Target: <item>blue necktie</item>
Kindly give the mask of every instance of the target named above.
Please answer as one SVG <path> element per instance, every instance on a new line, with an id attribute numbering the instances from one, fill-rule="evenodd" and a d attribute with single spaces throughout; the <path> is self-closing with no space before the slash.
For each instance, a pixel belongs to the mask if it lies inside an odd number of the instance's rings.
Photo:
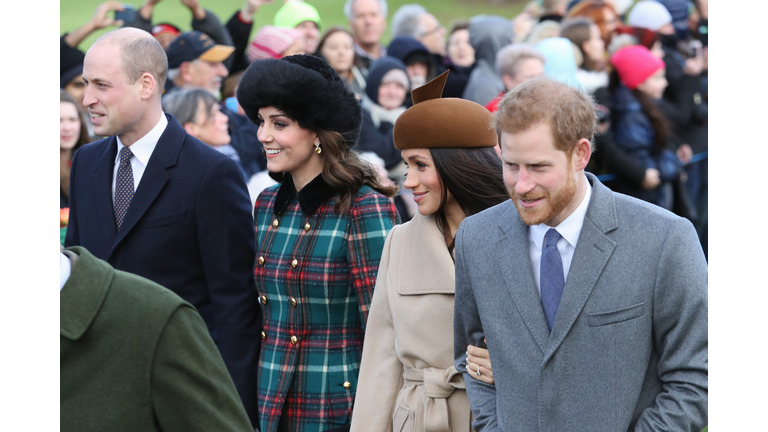
<path id="1" fill-rule="evenodd" d="M 564 280 L 563 267 L 561 257 L 557 247 L 557 242 L 560 238 L 560 234 L 553 228 L 547 231 L 541 256 L 540 277 L 541 301 L 549 329 L 552 330 L 560 301 L 564 287 Z"/>
<path id="2" fill-rule="evenodd" d="M 116 178 L 114 211 L 117 229 L 119 232 L 126 213 L 132 199 L 134 192 L 134 179 L 130 160 L 133 155 L 129 148 L 123 147 L 120 151 L 119 165 Z"/>

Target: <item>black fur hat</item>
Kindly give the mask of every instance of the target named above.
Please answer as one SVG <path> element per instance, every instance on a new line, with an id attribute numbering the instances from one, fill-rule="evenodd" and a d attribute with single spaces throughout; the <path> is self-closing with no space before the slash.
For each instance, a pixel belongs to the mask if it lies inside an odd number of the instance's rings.
<path id="1" fill-rule="evenodd" d="M 354 145 L 360 130 L 362 119 L 360 104 L 352 92 L 348 91 L 338 74 L 322 59 L 309 55 L 294 55 L 278 59 L 255 60 L 247 69 L 238 86 L 237 99 L 251 121 L 258 124 L 258 109 L 265 107 L 275 107 L 297 122 L 303 128 L 312 130 L 321 129 L 341 133 L 350 147 Z"/>

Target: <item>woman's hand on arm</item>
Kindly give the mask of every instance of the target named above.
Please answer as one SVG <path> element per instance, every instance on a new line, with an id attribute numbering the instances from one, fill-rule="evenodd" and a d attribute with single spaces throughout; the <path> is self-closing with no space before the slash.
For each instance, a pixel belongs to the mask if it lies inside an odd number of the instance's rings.
<path id="1" fill-rule="evenodd" d="M 473 371 L 470 375 L 475 379 L 490 384 L 495 384 L 488 350 L 483 348 L 477 347 L 472 345 L 468 345 L 467 350 L 467 369 Z M 479 369 L 480 375 L 476 374 Z"/>

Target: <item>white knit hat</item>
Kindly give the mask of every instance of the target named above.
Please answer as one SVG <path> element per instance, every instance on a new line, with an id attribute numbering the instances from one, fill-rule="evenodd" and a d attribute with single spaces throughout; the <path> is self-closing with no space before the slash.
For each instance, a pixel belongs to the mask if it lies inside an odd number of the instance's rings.
<path id="1" fill-rule="evenodd" d="M 643 0 L 634 5 L 627 18 L 627 25 L 634 27 L 639 27 L 648 29 L 653 31 L 657 31 L 664 26 L 672 22 L 672 18 L 665 6 L 658 2 L 653 0 Z"/>

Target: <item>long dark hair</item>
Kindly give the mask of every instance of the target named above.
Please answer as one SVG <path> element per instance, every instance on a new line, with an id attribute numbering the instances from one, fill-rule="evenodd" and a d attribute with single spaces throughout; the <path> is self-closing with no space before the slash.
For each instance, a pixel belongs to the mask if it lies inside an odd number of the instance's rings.
<path id="1" fill-rule="evenodd" d="M 316 130 L 322 151 L 319 156 L 323 159 L 322 179 L 329 185 L 340 192 L 340 196 L 334 207 L 334 212 L 338 214 L 348 214 L 354 197 L 362 186 L 366 185 L 390 199 L 397 193 L 397 186 L 388 186 L 383 184 L 377 170 L 369 163 L 360 158 L 358 154 L 349 147 L 342 134 L 332 131 Z M 269 172 L 269 176 L 279 182 L 283 181 L 284 173 Z"/>
<path id="2" fill-rule="evenodd" d="M 655 100 L 645 93 L 638 89 L 630 90 L 640 104 L 642 112 L 646 115 L 655 133 L 655 141 L 654 145 L 657 150 L 661 151 L 668 147 L 668 141 L 672 135 L 671 126 L 662 113 Z M 612 93 L 620 84 L 620 80 L 617 71 L 613 70 L 610 75 L 609 85 L 609 89 Z"/>
<path id="3" fill-rule="evenodd" d="M 444 212 L 444 207 L 448 199 L 449 191 L 467 217 L 508 200 L 508 193 L 503 179 L 502 164 L 493 147 L 475 147 L 473 148 L 433 148 L 429 149 L 442 185 L 442 193 L 440 205 L 436 214 L 440 230 L 445 234 L 447 230 L 447 222 Z M 453 250 L 456 241 L 452 238 L 448 249 Z"/>

